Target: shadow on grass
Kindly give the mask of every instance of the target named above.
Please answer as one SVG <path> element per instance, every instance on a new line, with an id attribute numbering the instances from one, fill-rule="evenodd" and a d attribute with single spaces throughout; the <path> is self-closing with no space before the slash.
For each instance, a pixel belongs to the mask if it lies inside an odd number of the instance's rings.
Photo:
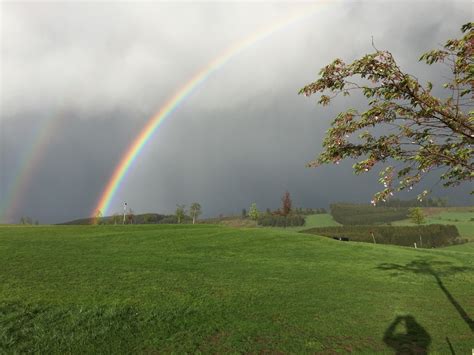
<path id="1" fill-rule="evenodd" d="M 450 350 L 451 355 L 456 355 L 456 354 L 454 350 L 453 346 L 448 337 L 445 338 Z"/>
<path id="2" fill-rule="evenodd" d="M 384 333 L 383 341 L 390 347 L 394 349 L 396 354 L 428 354 L 428 348 L 431 342 L 431 338 L 427 331 L 419 324 L 418 324 L 413 316 L 409 315 L 405 316 L 399 316 L 393 321 Z M 397 331 L 398 326 L 404 326 L 405 330 L 401 332 Z"/>
<path id="3" fill-rule="evenodd" d="M 467 267 L 457 267 L 448 262 L 427 261 L 422 259 L 413 261 L 405 265 L 393 264 L 385 263 L 381 264 L 376 268 L 383 270 L 405 272 L 429 275 L 433 276 L 440 289 L 441 289 L 450 302 L 458 312 L 460 316 L 474 333 L 474 322 L 464 309 L 444 285 L 441 279 L 441 276 L 446 276 L 453 275 L 460 272 L 472 271 L 474 269 Z M 436 266 L 439 270 L 435 270 Z"/>

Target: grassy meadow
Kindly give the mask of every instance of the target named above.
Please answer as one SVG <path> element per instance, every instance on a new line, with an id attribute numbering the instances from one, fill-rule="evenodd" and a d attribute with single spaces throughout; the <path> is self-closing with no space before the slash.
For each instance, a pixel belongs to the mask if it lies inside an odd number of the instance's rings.
<path id="1" fill-rule="evenodd" d="M 340 224 L 333 220 L 332 216 L 329 214 L 313 214 L 315 215 L 311 215 L 307 216 L 305 222 L 305 226 L 299 227 L 296 228 L 302 229 L 314 227 L 319 226 L 317 227 L 321 227 L 340 226 Z"/>
<path id="2" fill-rule="evenodd" d="M 336 241 L 326 238 L 270 228 L 236 228 L 212 225 L 137 225 L 133 226 L 74 226 L 0 227 L 0 353 L 187 353 L 331 353 L 342 352 L 379 353 L 409 350 L 437 353 L 470 353 L 474 343 L 474 248 L 470 244 L 432 250 Z"/>

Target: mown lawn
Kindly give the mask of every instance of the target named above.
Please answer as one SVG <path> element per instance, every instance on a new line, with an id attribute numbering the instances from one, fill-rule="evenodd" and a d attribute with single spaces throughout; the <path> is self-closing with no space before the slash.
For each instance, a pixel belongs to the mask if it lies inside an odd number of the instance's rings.
<path id="1" fill-rule="evenodd" d="M 442 353 L 469 353 L 474 343 L 474 289 L 474 257 L 461 249 L 444 249 L 428 250 L 336 241 L 326 238 L 266 228 L 240 229 L 209 225 L 183 226 L 80 226 L 0 227 L 0 353 L 150 353 L 189 352 L 216 353 L 239 352 L 329 353 L 353 351 L 367 353 L 400 351 L 404 349 Z"/>

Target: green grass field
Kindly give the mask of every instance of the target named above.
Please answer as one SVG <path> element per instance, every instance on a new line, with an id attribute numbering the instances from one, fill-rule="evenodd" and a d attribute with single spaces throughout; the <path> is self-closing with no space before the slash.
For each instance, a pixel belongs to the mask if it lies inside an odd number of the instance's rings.
<path id="1" fill-rule="evenodd" d="M 474 221 L 472 220 L 474 217 L 474 212 L 465 211 L 461 212 L 457 211 L 451 211 L 447 210 L 442 212 L 429 215 L 426 218 L 426 224 L 451 224 L 456 226 L 461 236 L 470 240 L 474 242 Z M 409 219 L 401 221 L 393 222 L 392 225 L 414 225 Z"/>
<path id="2" fill-rule="evenodd" d="M 310 215 L 306 217 L 305 224 L 306 224 L 304 228 L 309 227 L 307 228 L 318 227 L 339 226 L 340 224 L 338 222 L 334 221 L 331 215 L 329 214 L 317 214 L 313 215 Z"/>
<path id="3" fill-rule="evenodd" d="M 187 352 L 200 353 L 333 353 L 338 352 L 391 353 L 408 349 L 443 354 L 467 354 L 474 346 L 474 248 L 469 248 L 471 243 L 451 248 L 431 250 L 338 241 L 289 231 L 261 228 L 238 229 L 209 225 L 145 225 L 141 226 L 78 226 L 0 227 L 0 353 L 183 353 Z"/>

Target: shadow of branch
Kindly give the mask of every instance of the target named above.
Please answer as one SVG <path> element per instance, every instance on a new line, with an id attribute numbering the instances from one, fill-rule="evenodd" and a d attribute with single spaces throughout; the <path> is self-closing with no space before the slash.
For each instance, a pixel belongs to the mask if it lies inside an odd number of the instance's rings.
<path id="1" fill-rule="evenodd" d="M 457 311 L 462 319 L 474 333 L 474 321 L 449 291 L 441 280 L 441 277 L 445 277 L 464 272 L 473 271 L 474 269 L 469 267 L 465 267 L 453 266 L 452 263 L 439 261 L 431 261 L 424 259 L 416 260 L 404 265 L 387 263 L 383 263 L 378 266 L 377 269 L 388 271 L 394 271 L 406 273 L 411 273 L 429 275 L 433 277 L 439 287 Z M 397 272 L 391 275 L 396 276 Z"/>

